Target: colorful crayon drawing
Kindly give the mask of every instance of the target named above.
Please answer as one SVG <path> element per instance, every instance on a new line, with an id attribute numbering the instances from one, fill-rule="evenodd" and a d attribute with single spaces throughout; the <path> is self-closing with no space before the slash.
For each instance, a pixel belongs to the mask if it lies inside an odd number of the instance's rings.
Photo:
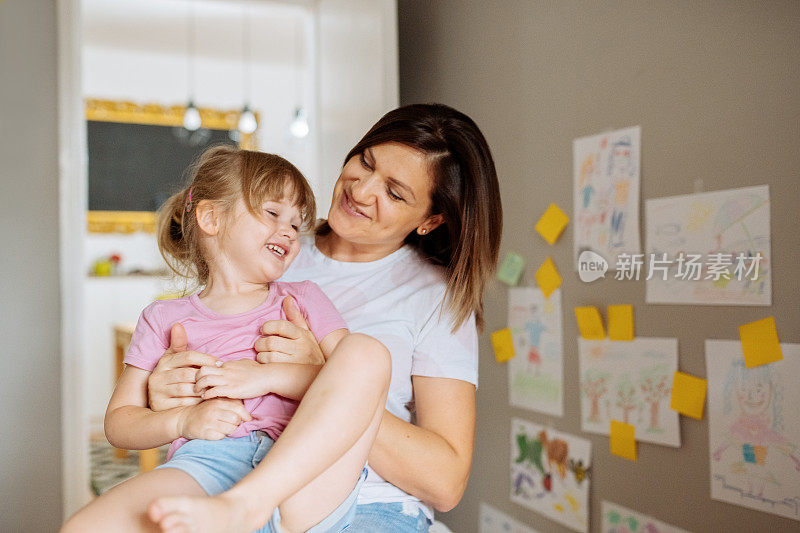
<path id="1" fill-rule="evenodd" d="M 527 507 L 578 532 L 587 532 L 589 525 L 589 489 L 591 474 L 591 442 L 519 419 L 512 419 L 511 436 L 511 500 Z"/>
<path id="2" fill-rule="evenodd" d="M 781 343 L 784 360 L 752 368 L 745 368 L 740 341 L 706 340 L 706 360 L 708 383 L 709 443 L 710 460 L 711 498 L 782 516 L 800 520 L 800 414 L 797 408 L 800 403 L 800 388 L 797 383 L 800 372 L 800 344 Z"/>
<path id="3" fill-rule="evenodd" d="M 509 289 L 509 303 L 508 326 L 512 331 L 516 356 L 508 362 L 509 402 L 513 406 L 530 409 L 556 416 L 563 416 L 562 390 L 563 356 L 561 317 L 561 290 L 554 291 L 549 298 L 544 298 L 540 289 L 529 287 L 515 287 Z"/>
<path id="4" fill-rule="evenodd" d="M 729 305 L 771 305 L 770 201 L 768 185 L 646 200 L 646 248 L 645 263 L 642 268 L 650 272 L 650 265 L 665 259 L 670 263 L 656 272 L 646 283 L 646 303 Z"/>
<path id="5" fill-rule="evenodd" d="M 488 504 L 481 502 L 480 506 L 479 529 L 479 533 L 539 533 L 535 529 L 520 522 L 502 512 Z"/>
<path id="6" fill-rule="evenodd" d="M 586 250 L 594 251 L 604 257 L 613 270 L 616 263 L 616 256 L 621 253 L 640 253 L 639 219 L 639 200 L 641 128 L 637 126 L 573 140 L 574 187 L 573 194 L 575 221 L 574 255 L 576 265 L 580 253 Z"/>
<path id="7" fill-rule="evenodd" d="M 601 533 L 688 533 L 686 530 L 667 524 L 649 516 L 637 512 L 614 503 L 603 500 L 602 503 L 602 512 Z"/>
<path id="8" fill-rule="evenodd" d="M 636 440 L 677 447 L 680 443 L 678 414 L 669 408 L 673 374 L 677 369 L 678 354 L 677 339 L 636 337 L 633 341 L 595 341 L 578 338 L 579 350 L 582 425 L 584 431 L 608 435 L 610 420 L 616 420 L 636 426 Z"/>

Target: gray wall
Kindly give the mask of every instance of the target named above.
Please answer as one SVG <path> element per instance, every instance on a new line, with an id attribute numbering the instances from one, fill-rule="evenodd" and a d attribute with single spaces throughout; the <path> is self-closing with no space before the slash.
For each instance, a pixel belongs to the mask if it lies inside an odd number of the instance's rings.
<path id="1" fill-rule="evenodd" d="M 43 532 L 57 530 L 61 520 L 61 452 L 59 249 L 58 213 L 56 7 L 53 0 L 6 0 L 0 3 L 0 204 L 0 337 L 3 344 L 3 363 L 0 372 L 0 426 L 2 433 L 0 444 L 0 531 Z"/>
<path id="2" fill-rule="evenodd" d="M 443 101 L 473 116 L 492 146 L 501 181 L 505 220 L 502 249 L 519 251 L 530 263 L 520 284 L 534 285 L 533 269 L 551 253 L 564 278 L 565 417 L 559 419 L 508 407 L 506 368 L 493 360 L 487 334 L 482 335 L 476 452 L 470 485 L 459 507 L 440 517 L 458 533 L 476 531 L 479 501 L 485 501 L 543 531 L 567 531 L 562 527 L 509 500 L 510 418 L 517 416 L 591 439 L 593 445 L 592 524 L 598 530 L 601 499 L 608 499 L 692 531 L 797 531 L 798 522 L 709 499 L 707 420 L 681 419 L 682 448 L 676 449 L 640 443 L 638 462 L 632 463 L 610 456 L 607 437 L 580 433 L 576 329 L 572 307 L 583 304 L 634 303 L 637 335 L 679 337 L 681 370 L 705 377 L 704 338 L 738 339 L 738 324 L 774 314 L 782 341 L 800 342 L 799 282 L 800 278 L 800 238 L 796 227 L 800 179 L 800 2 L 566 2 L 457 0 L 399 1 L 401 102 Z M 707 191 L 757 184 L 769 184 L 772 204 L 773 305 L 769 308 L 672 306 L 644 305 L 644 282 L 615 282 L 612 278 L 585 285 L 570 271 L 572 227 L 552 249 L 533 231 L 533 224 L 551 201 L 571 213 L 572 139 L 614 127 L 642 125 L 642 199 L 693 192 L 694 179 L 703 178 Z M 487 306 L 488 332 L 505 326 L 507 290 L 495 281 L 489 288 Z"/>

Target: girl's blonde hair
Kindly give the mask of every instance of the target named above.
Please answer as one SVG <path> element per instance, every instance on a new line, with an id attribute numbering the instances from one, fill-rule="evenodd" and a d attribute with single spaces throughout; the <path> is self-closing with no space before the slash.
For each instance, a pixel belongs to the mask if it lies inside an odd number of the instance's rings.
<path id="1" fill-rule="evenodd" d="M 237 201 L 241 198 L 250 212 L 256 216 L 261 216 L 263 203 L 269 200 L 282 199 L 288 190 L 300 212 L 304 227 L 310 227 L 315 219 L 316 206 L 313 193 L 306 179 L 296 167 L 282 157 L 272 154 L 245 150 L 229 146 L 216 146 L 204 151 L 191 167 L 191 179 L 186 187 L 173 195 L 163 204 L 158 213 L 157 234 L 158 247 L 168 266 L 178 275 L 195 280 L 200 286 L 208 282 L 209 270 L 208 264 L 200 245 L 200 232 L 196 216 L 196 205 L 204 199 L 213 202 L 221 211 L 223 216 L 231 214 Z"/>

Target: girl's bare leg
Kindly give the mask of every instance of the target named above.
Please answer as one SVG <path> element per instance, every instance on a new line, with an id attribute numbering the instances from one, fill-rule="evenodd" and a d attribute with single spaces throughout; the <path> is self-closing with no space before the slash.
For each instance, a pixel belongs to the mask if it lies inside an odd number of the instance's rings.
<path id="1" fill-rule="evenodd" d="M 261 464 L 229 491 L 211 498 L 159 498 L 150 507 L 150 516 L 161 524 L 164 532 L 193 531 L 249 532 L 265 524 L 275 508 L 280 505 L 283 528 L 287 531 L 303 531 L 322 520 L 342 502 L 355 486 L 375 437 L 382 417 L 391 374 L 390 355 L 384 346 L 371 337 L 352 333 L 340 342 L 305 395 L 293 418 Z M 169 519 L 186 526 L 171 528 L 165 524 Z"/>
<path id="2" fill-rule="evenodd" d="M 207 494 L 191 476 L 180 470 L 169 468 L 163 468 L 141 474 L 118 485 L 94 500 L 71 517 L 62 529 L 62 533 L 109 532 L 150 532 L 160 531 L 159 526 L 147 517 L 147 507 L 154 497 L 179 495 L 200 496 Z"/>

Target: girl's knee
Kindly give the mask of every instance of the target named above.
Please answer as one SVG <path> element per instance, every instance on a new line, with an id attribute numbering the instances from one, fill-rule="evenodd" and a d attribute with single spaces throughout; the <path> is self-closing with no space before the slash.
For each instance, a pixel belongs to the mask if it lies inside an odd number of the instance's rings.
<path id="1" fill-rule="evenodd" d="M 391 356 L 388 350 L 383 344 L 373 337 L 358 333 L 352 333 L 342 340 L 336 350 L 362 373 L 368 377 L 388 383 L 391 376 Z"/>

